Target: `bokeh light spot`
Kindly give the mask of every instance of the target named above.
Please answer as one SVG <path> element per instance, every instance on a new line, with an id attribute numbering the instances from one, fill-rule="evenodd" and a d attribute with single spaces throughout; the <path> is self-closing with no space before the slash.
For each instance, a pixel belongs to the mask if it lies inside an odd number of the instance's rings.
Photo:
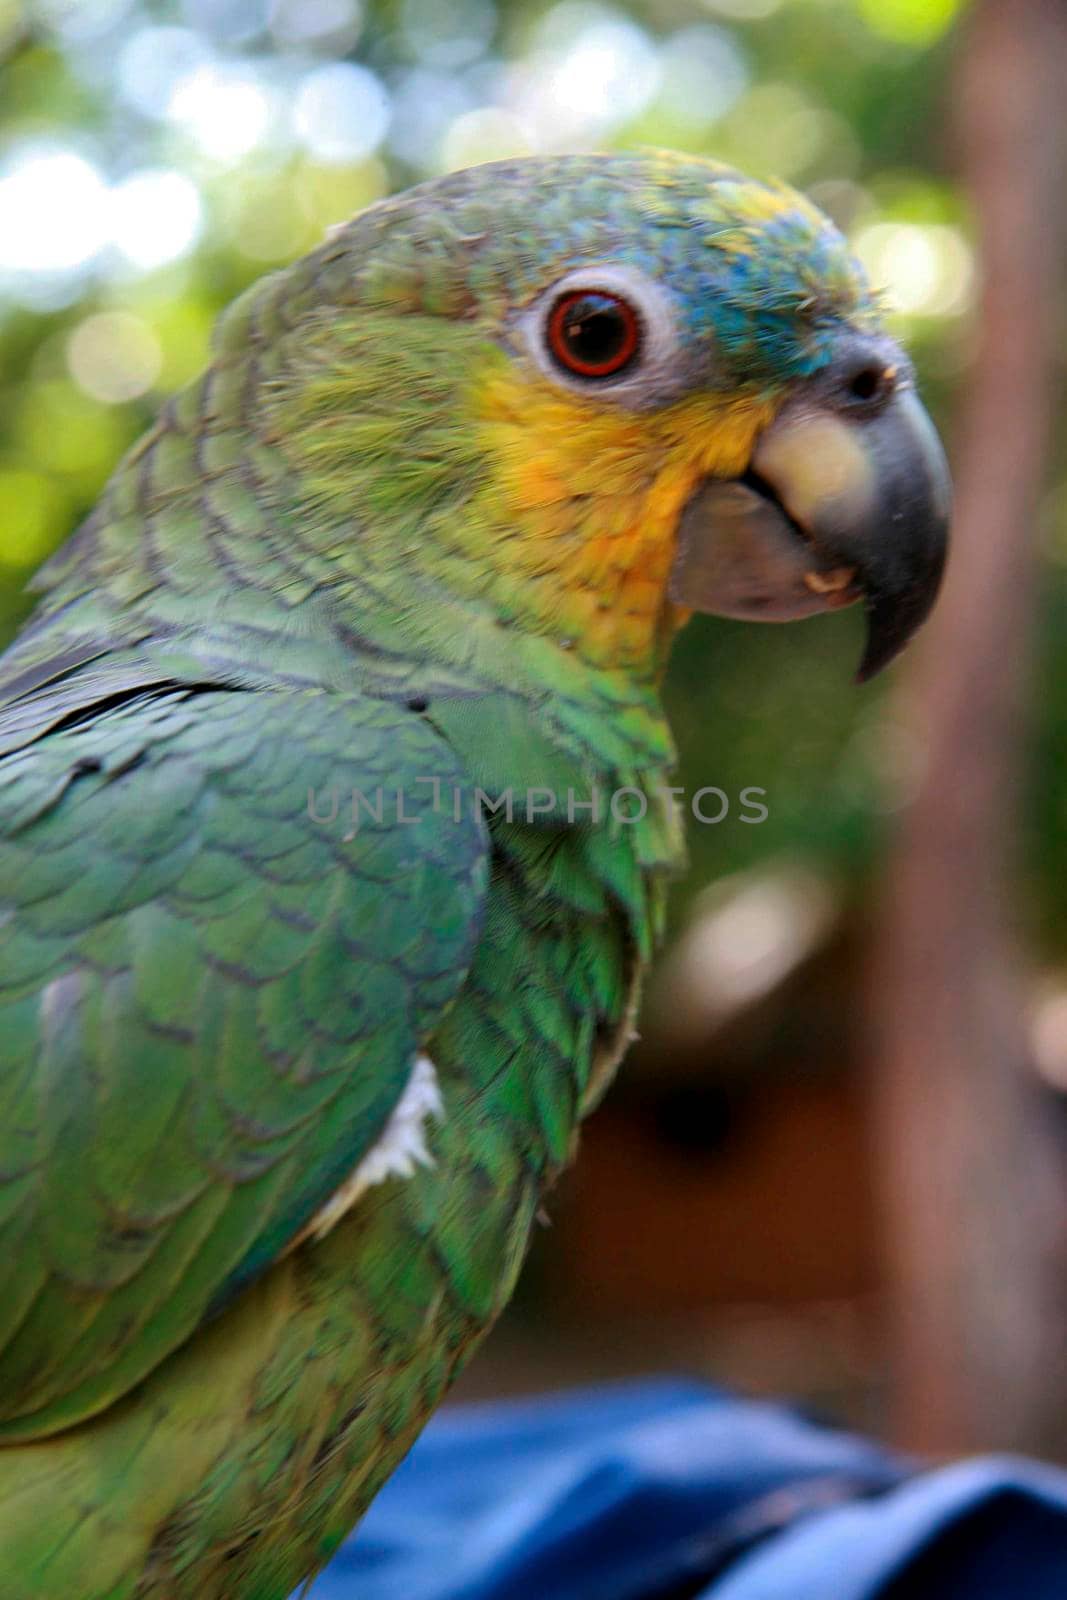
<path id="1" fill-rule="evenodd" d="M 79 268 L 97 254 L 106 238 L 107 192 L 101 175 L 91 163 L 71 151 L 57 150 L 23 154 L 16 157 L 6 177 L 0 179 L 0 269 L 16 272 L 61 272 Z"/>
<path id="2" fill-rule="evenodd" d="M 729 30 L 706 24 L 699 24 L 678 30 L 667 42 L 662 55 L 662 83 L 659 100 L 672 119 L 686 127 L 698 130 L 710 128 L 731 108 L 748 86 L 749 74 L 745 57 Z"/>
<path id="3" fill-rule="evenodd" d="M 118 58 L 117 71 L 118 88 L 123 100 L 146 117 L 162 121 L 169 113 L 176 88 L 208 63 L 210 58 L 206 44 L 191 30 L 176 27 L 148 26 L 137 30 L 124 45 Z"/>
<path id="4" fill-rule="evenodd" d="M 730 112 L 727 124 L 733 154 L 742 168 L 763 175 L 773 175 L 791 179 L 798 178 L 809 170 L 838 132 L 837 120 L 795 85 L 782 82 L 756 84 Z"/>
<path id="5" fill-rule="evenodd" d="M 509 107 L 533 132 L 537 148 L 549 151 L 589 143 L 638 116 L 655 97 L 661 82 L 661 55 L 649 34 L 634 21 L 608 7 L 577 0 L 565 0 L 550 11 L 539 28 L 532 57 L 515 69 Z"/>
<path id="6" fill-rule="evenodd" d="M 139 397 L 152 388 L 162 368 L 162 354 L 158 338 L 141 318 L 124 312 L 93 314 L 80 323 L 70 336 L 67 346 L 67 362 L 72 377 L 89 396 L 108 404 L 119 404 Z"/>
<path id="7" fill-rule="evenodd" d="M 155 268 L 180 258 L 192 248 L 199 236 L 203 218 L 199 189 L 189 177 L 174 171 L 158 169 L 135 173 L 114 187 L 110 196 L 110 233 L 114 243 L 131 264 L 142 269 Z"/>
<path id="8" fill-rule="evenodd" d="M 369 155 L 379 146 L 387 130 L 390 111 L 388 95 L 380 79 L 366 67 L 346 62 L 327 65 L 313 70 L 304 77 L 297 94 L 294 112 L 294 125 L 301 142 L 316 160 L 326 163 L 346 164 Z"/>
<path id="9" fill-rule="evenodd" d="M 224 164 L 237 161 L 251 153 L 263 140 L 271 120 L 271 105 L 264 87 L 249 73 L 205 64 L 176 83 L 168 109 L 168 118 L 182 126 L 205 155 Z"/>
<path id="10" fill-rule="evenodd" d="M 427 171 L 437 166 L 446 130 L 463 114 L 475 108 L 471 92 L 455 73 L 443 73 L 419 66 L 402 74 L 393 89 L 393 117 L 389 134 L 389 147 L 398 158 L 418 170 Z"/>
<path id="11" fill-rule="evenodd" d="M 885 290 L 890 308 L 903 314 L 937 317 L 959 315 L 972 304 L 975 276 L 973 254 L 961 231 L 949 225 L 879 222 L 862 229 L 853 240 L 853 247 L 875 287 Z"/>
<path id="12" fill-rule="evenodd" d="M 858 0 L 859 11 L 869 28 L 882 37 L 896 42 L 919 46 L 929 45 L 943 35 L 953 23 L 962 6 L 963 0 Z"/>

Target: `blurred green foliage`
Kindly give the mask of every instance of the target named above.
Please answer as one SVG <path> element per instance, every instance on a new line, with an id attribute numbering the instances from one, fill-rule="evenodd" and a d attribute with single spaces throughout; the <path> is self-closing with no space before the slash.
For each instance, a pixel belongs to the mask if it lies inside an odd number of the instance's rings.
<path id="1" fill-rule="evenodd" d="M 25 579 L 91 506 L 117 457 L 145 426 L 161 398 L 203 364 L 214 314 L 251 279 L 309 247 L 328 225 L 390 189 L 456 165 L 533 150 L 655 144 L 714 154 L 758 175 L 779 174 L 807 188 L 843 226 L 887 295 L 942 425 L 969 357 L 976 278 L 966 206 L 942 164 L 947 73 L 958 42 L 957 0 L 404 0 L 0 0 L 0 634 L 10 631 L 26 608 Z M 687 785 L 766 789 L 767 823 L 745 827 L 733 811 L 720 826 L 692 827 L 693 884 L 777 854 L 805 855 L 861 889 L 886 819 L 907 789 L 910 756 L 884 687 L 851 689 L 860 623 L 847 616 L 777 631 L 695 622 L 679 649 L 669 689 Z M 1033 901 L 1050 951 L 1067 937 L 1054 892 L 1067 791 L 1055 768 L 1067 721 L 1067 692 L 1055 658 L 1067 546 L 1067 486 L 1049 499 L 1045 544 L 1049 554 L 1030 854 Z"/>

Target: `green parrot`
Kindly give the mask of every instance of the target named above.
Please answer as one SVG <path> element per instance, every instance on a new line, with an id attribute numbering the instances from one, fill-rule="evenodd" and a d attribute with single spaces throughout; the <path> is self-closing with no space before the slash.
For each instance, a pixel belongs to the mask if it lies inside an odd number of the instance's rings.
<path id="1" fill-rule="evenodd" d="M 702 160 L 655 154 L 527 159 L 460 172 L 369 208 L 298 263 L 259 282 L 220 319 L 210 365 L 120 463 L 93 515 L 37 576 L 38 609 L 0 663 L 0 1592 L 11 1600 L 279 1600 L 326 1563 L 396 1465 L 510 1295 L 541 1203 L 623 1053 L 681 843 L 660 687 L 673 637 L 693 610 L 784 620 L 863 600 L 867 613 L 866 677 L 899 650 L 933 604 L 945 553 L 949 487 L 939 443 L 859 268 L 835 228 L 799 194 Z"/>

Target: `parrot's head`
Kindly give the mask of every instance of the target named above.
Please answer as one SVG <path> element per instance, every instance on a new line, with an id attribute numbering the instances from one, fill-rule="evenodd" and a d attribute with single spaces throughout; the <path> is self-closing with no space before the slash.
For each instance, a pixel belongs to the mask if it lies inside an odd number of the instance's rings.
<path id="1" fill-rule="evenodd" d="M 940 443 L 917 396 L 910 361 L 882 327 L 877 304 L 838 230 L 801 195 L 702 160 L 655 154 L 537 159 L 496 164 L 445 178 L 375 207 L 335 233 L 313 258 L 312 286 L 286 312 L 296 336 L 271 401 L 277 430 L 315 505 L 338 503 L 363 531 L 352 558 L 392 573 L 411 568 L 427 596 L 454 594 L 514 626 L 601 663 L 637 671 L 660 665 L 673 629 L 694 609 L 736 617 L 788 620 L 863 601 L 869 625 L 861 676 L 884 666 L 929 613 L 945 559 L 950 488 Z"/>

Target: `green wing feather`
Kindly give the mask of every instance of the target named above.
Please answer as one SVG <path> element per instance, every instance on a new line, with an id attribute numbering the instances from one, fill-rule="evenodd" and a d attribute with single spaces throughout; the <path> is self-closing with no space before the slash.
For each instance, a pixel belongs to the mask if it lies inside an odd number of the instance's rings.
<path id="1" fill-rule="evenodd" d="M 0 759 L 0 1438 L 32 1438 L 90 1416 L 140 1380 L 237 1289 L 279 1256 L 380 1135 L 420 1048 L 458 990 L 476 940 L 486 876 L 486 836 L 478 819 L 434 812 L 431 779 L 460 782 L 454 755 L 426 722 L 406 706 L 319 692 L 158 689 L 91 705 Z M 351 797 L 357 789 L 370 799 L 352 830 Z"/>

